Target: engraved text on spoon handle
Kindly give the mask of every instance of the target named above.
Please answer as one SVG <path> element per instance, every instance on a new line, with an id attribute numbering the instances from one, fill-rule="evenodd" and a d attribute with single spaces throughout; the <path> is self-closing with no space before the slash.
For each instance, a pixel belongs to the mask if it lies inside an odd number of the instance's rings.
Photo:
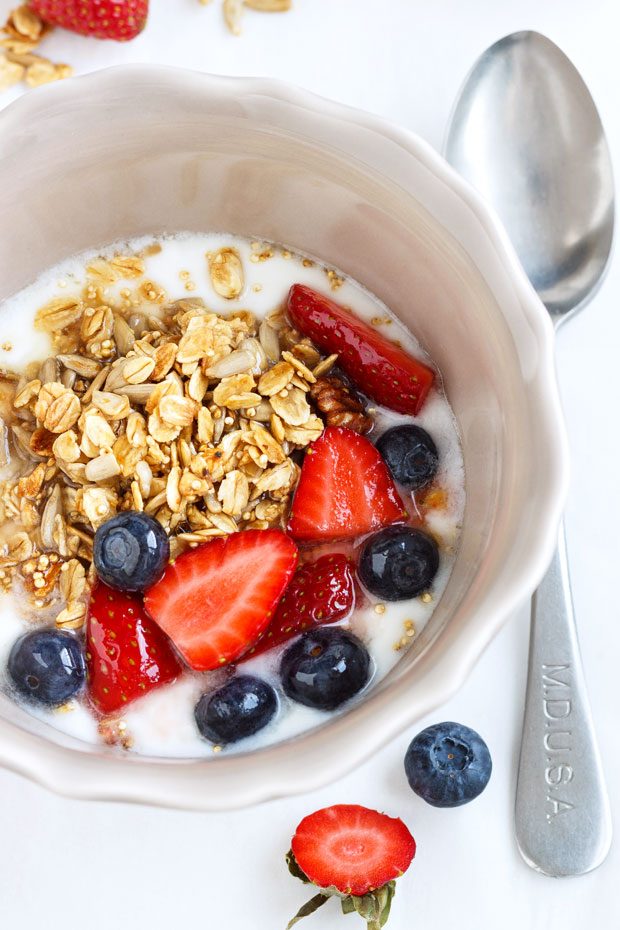
<path id="1" fill-rule="evenodd" d="M 524 857 L 533 867 L 546 874 L 558 876 L 589 871 L 604 859 L 611 839 L 608 803 L 585 684 L 573 613 L 564 531 L 561 526 L 557 550 L 547 573 L 533 598 L 531 635 L 524 726 L 518 777 L 516 808 L 517 841 Z"/>

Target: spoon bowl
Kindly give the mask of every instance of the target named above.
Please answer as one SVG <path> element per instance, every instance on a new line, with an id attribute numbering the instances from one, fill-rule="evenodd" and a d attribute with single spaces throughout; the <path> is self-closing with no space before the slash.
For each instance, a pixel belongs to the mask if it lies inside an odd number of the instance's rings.
<path id="1" fill-rule="evenodd" d="M 568 58 L 549 40 L 536 32 L 517 32 L 498 41 L 481 56 L 467 78 L 454 109 L 445 146 L 447 160 L 489 200 L 502 219 L 525 270 L 557 326 L 587 304 L 601 284 L 611 253 L 614 223 L 614 188 L 610 156 L 599 114 L 583 80 Z M 585 874 L 605 860 L 611 841 L 611 820 L 608 797 L 585 684 L 573 612 L 564 529 L 560 526 L 557 548 L 546 575 L 533 598 L 527 688 L 515 811 L 516 839 L 523 858 L 535 870 L 554 877 Z"/>
<path id="2" fill-rule="evenodd" d="M 614 186 L 610 155 L 601 120 L 586 85 L 573 64 L 553 42 L 536 32 L 522 31 L 502 38 L 481 55 L 467 78 L 453 112 L 445 145 L 446 159 L 492 203 L 503 222 L 525 270 L 556 324 L 585 306 L 601 284 L 611 253 L 614 224 Z"/>

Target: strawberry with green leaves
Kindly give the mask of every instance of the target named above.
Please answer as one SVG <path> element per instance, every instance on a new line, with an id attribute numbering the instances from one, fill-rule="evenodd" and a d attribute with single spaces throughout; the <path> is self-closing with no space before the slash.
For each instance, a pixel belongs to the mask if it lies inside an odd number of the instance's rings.
<path id="1" fill-rule="evenodd" d="M 332 897 L 339 897 L 343 914 L 356 912 L 367 921 L 367 930 L 380 930 L 387 921 L 395 891 L 395 880 L 407 870 L 416 852 L 415 839 L 401 820 L 358 805 L 342 804 L 320 810 L 304 818 L 297 827 L 287 859 L 290 873 L 304 882 L 318 887 L 318 893 L 302 907 L 288 925 L 287 930 L 304 917 L 313 913 Z"/>

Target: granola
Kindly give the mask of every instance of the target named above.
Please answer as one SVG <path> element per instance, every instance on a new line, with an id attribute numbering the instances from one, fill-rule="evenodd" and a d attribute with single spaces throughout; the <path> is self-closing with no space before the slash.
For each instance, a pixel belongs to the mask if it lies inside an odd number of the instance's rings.
<path id="1" fill-rule="evenodd" d="M 92 546 L 95 530 L 119 511 L 134 509 L 152 514 L 170 534 L 174 555 L 211 538 L 250 528 L 284 526 L 300 469 L 292 456 L 318 438 L 325 425 L 312 406 L 316 391 L 321 352 L 297 334 L 278 311 L 261 323 L 248 310 L 236 309 L 229 314 L 213 312 L 200 297 L 168 301 L 158 283 L 146 279 L 144 262 L 137 255 L 118 255 L 89 262 L 81 294 L 56 296 L 37 311 L 35 325 L 49 335 L 54 353 L 21 375 L 9 373 L 4 384 L 10 395 L 8 423 L 13 472 L 0 484 L 3 512 L 15 532 L 0 550 L 4 588 L 16 581 L 31 592 L 30 606 L 53 611 L 57 626 L 77 630 L 84 622 L 93 569 Z M 214 292 L 228 300 L 239 296 L 246 278 L 238 251 L 230 246 L 205 256 Z M 52 559 L 47 575 L 28 573 L 33 559 Z M 158 314 L 149 317 L 135 311 L 147 301 L 159 303 Z M 269 248 L 257 245 L 251 255 L 274 254 Z M 133 284 L 116 293 L 112 286 L 120 280 Z"/>
<path id="2" fill-rule="evenodd" d="M 214 232 L 138 240 L 65 261 L 2 307 L 4 368 L 0 375 L 0 589 L 15 591 L 0 630 L 0 646 L 9 656 L 17 643 L 15 626 L 55 644 L 71 643 L 85 657 L 89 678 L 60 705 L 46 705 L 50 725 L 93 741 L 97 722 L 100 741 L 139 753 L 198 757 L 214 750 L 193 725 L 199 688 L 209 695 L 226 682 L 234 662 L 261 678 L 266 668 L 260 653 L 289 647 L 311 619 L 337 623 L 325 604 L 334 592 L 320 559 L 337 559 L 359 574 L 361 550 L 375 534 L 331 540 L 328 533 L 307 541 L 297 531 L 300 517 L 320 518 L 327 529 L 343 512 L 351 527 L 359 514 L 405 516 L 389 495 L 403 502 L 414 531 L 419 525 L 436 540 L 447 568 L 454 557 L 462 502 L 460 468 L 419 491 L 387 490 L 375 464 L 392 426 L 412 428 L 411 419 L 355 393 L 368 385 L 363 364 L 345 381 L 350 342 L 341 331 L 329 340 L 295 310 L 300 287 L 313 290 L 319 302 L 343 279 L 330 312 L 349 307 L 372 326 L 385 325 L 387 309 L 338 271 L 275 244 Z M 156 519 L 168 535 L 172 561 L 185 553 L 202 598 L 191 605 L 191 616 L 204 622 L 204 636 L 210 635 L 211 621 L 232 605 L 214 656 L 219 666 L 206 670 L 191 657 L 173 667 L 178 683 L 150 699 L 147 692 L 169 681 L 140 672 L 130 693 L 125 686 L 137 664 L 134 649 L 142 634 L 124 616 L 124 595 L 91 590 L 96 578 L 93 562 L 94 535 L 113 515 L 140 510 Z M 225 640 L 233 641 L 245 606 L 261 588 L 260 566 L 247 560 L 233 564 L 225 581 L 217 553 L 270 545 L 273 539 L 298 545 L 300 565 L 294 616 L 285 598 L 268 613 L 269 627 L 247 652 L 232 656 Z M 382 669 L 390 667 L 423 627 L 445 585 L 445 572 L 438 587 L 404 604 L 378 603 L 370 586 L 343 619 Z M 166 616 L 151 598 L 157 591 L 170 593 L 177 571 L 170 566 L 154 588 L 143 582 L 146 614 L 184 656 L 177 638 L 190 604 L 184 579 Z M 447 403 L 440 398 L 419 419 L 441 442 L 443 462 L 459 462 L 458 441 Z M 309 725 L 284 702 L 278 714 L 290 733 Z M 37 339 L 21 342 L 25 316 L 36 322 Z M 15 663 L 7 662 L 7 674 L 18 689 L 24 679 Z M 374 448 L 350 429 L 365 430 L 372 419 Z M 283 735 L 277 719 L 264 740 L 274 742 Z M 281 528 L 262 539 L 243 531 Z M 113 703 L 99 702 L 111 685 Z M 108 679 L 94 680 L 105 662 Z"/>
<path id="3" fill-rule="evenodd" d="M 5 23 L 0 29 L 0 92 L 22 82 L 32 88 L 69 77 L 74 73 L 70 65 L 55 63 L 35 52 L 39 44 L 53 28 L 42 20 L 36 12 L 27 4 L 22 4 L 11 11 Z"/>

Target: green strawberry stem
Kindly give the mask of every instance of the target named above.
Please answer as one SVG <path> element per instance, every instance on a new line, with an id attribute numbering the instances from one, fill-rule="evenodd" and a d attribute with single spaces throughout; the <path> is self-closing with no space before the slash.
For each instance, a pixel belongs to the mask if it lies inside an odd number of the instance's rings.
<path id="1" fill-rule="evenodd" d="M 392 902 L 396 888 L 395 881 L 390 881 L 381 887 L 364 895 L 348 895 L 344 894 L 334 887 L 324 888 L 317 894 L 302 906 L 294 917 L 288 924 L 286 930 L 290 930 L 297 922 L 312 914 L 327 902 L 330 897 L 339 897 L 343 914 L 358 913 L 366 922 L 368 930 L 382 930 L 388 919 Z M 300 868 L 291 850 L 286 857 L 287 864 L 291 874 L 306 884 L 313 884 Z"/>
<path id="2" fill-rule="evenodd" d="M 312 914 L 329 900 L 329 895 L 326 895 L 319 893 L 303 905 L 299 910 L 295 916 L 291 919 L 287 925 L 286 930 L 290 930 L 291 927 L 303 918 Z"/>

